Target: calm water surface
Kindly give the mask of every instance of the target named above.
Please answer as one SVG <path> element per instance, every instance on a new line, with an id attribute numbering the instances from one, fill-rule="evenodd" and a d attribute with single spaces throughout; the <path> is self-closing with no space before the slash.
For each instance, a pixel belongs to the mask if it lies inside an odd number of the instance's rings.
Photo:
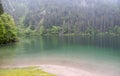
<path id="1" fill-rule="evenodd" d="M 10 44 L 6 46 L 0 46 L 0 66 L 7 66 L 26 65 L 30 65 L 49 64 L 56 64 L 80 66 L 81 68 L 85 68 L 86 67 L 90 69 L 96 69 L 93 67 L 98 66 L 99 68 L 106 69 L 100 66 L 110 67 L 109 66 L 115 70 L 120 72 L 120 38 L 118 37 L 83 37 L 77 36 L 75 37 L 31 37 L 21 38 L 21 41 L 18 43 L 10 45 L 12 44 Z"/>

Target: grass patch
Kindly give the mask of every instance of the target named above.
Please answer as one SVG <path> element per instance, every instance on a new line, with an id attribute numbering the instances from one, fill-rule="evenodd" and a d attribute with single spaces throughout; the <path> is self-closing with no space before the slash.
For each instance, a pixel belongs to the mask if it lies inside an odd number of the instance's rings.
<path id="1" fill-rule="evenodd" d="M 55 75 L 42 71 L 42 70 L 35 67 L 29 67 L 25 68 L 20 68 L 6 69 L 0 69 L 0 76 L 55 76 Z"/>

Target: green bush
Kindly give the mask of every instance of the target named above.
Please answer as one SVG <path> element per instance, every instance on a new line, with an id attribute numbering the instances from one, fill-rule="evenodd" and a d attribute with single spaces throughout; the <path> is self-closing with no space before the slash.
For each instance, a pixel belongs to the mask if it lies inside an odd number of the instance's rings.
<path id="1" fill-rule="evenodd" d="M 15 42 L 17 38 L 17 32 L 15 24 L 13 18 L 9 15 L 5 13 L 1 15 L 0 16 L 0 44 L 6 44 L 11 42 Z"/>

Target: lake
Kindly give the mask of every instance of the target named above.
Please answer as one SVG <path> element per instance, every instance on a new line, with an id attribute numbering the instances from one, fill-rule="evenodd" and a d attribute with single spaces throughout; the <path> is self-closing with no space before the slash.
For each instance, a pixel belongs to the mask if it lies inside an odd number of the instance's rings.
<path id="1" fill-rule="evenodd" d="M 120 37 L 95 37 L 81 36 L 67 37 L 69 36 L 61 37 L 39 37 L 35 36 L 37 37 L 25 37 L 20 39 L 20 42 L 14 44 L 2 45 L 0 47 L 0 67 L 11 66 L 34 65 L 48 64 L 57 65 L 61 65 L 68 66 L 76 68 L 80 68 L 91 72 L 96 72 L 102 74 L 99 76 L 119 76 L 120 74 Z"/>

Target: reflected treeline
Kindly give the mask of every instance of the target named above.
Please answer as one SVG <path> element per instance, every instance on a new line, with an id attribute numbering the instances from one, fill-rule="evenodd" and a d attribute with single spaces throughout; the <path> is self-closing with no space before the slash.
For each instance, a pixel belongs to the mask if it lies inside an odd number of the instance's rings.
<path id="1" fill-rule="evenodd" d="M 113 48 L 116 49 L 114 48 L 119 48 L 120 42 L 119 37 L 115 37 L 103 36 L 104 37 L 98 36 L 79 36 L 73 37 L 69 37 L 65 36 L 67 37 L 63 37 L 62 41 L 65 43 L 70 44 L 78 44 L 88 46 L 86 45 L 91 46 L 104 47 Z"/>
<path id="2" fill-rule="evenodd" d="M 3 65 L 10 64 L 10 60 L 11 62 L 16 56 L 16 49 L 17 45 L 15 44 L 9 44 L 7 45 L 0 45 L 0 67 Z"/>
<path id="3" fill-rule="evenodd" d="M 21 38 L 20 42 L 16 44 L 12 45 L 11 44 L 7 46 L 1 47 L 0 48 L 0 63 L 3 63 L 5 59 L 6 60 L 10 60 L 11 58 L 11 60 L 18 57 L 18 58 L 20 57 L 29 56 L 33 57 L 37 54 L 39 54 L 39 56 L 41 56 L 48 53 L 59 52 L 55 50 L 65 49 L 68 47 L 70 47 L 75 46 L 80 47 L 78 46 L 83 47 L 81 46 L 88 47 L 86 46 L 90 47 L 95 46 L 93 47 L 108 48 L 118 50 L 120 49 L 119 44 L 120 46 L 120 42 L 119 37 L 110 37 L 106 36 L 102 37 L 81 36 L 66 36 L 62 37 L 54 36 L 55 37 L 51 36 L 46 36 L 48 37 L 44 36 L 46 37 L 29 37 Z"/>
<path id="4" fill-rule="evenodd" d="M 39 50 L 37 51 L 41 50 L 43 50 L 45 46 L 44 43 L 44 41 L 42 37 L 30 37 L 32 38 L 26 37 L 28 38 L 24 38 L 24 41 L 20 43 L 20 48 L 24 48 L 22 50 L 26 51 L 30 51 L 29 52 L 34 50 L 35 51 L 37 50 L 34 49 L 38 48 Z"/>
<path id="5" fill-rule="evenodd" d="M 113 57 L 113 59 L 116 58 L 116 60 L 120 58 L 119 57 L 120 47 L 119 48 L 120 42 L 119 37 L 111 37 L 105 36 L 103 37 L 99 36 L 101 37 L 95 36 L 97 37 L 89 36 L 65 36 L 61 37 L 55 36 L 47 36 L 41 37 L 35 36 L 37 37 L 27 37 L 21 38 L 19 43 L 12 45 L 11 44 L 9 45 L 0 47 L 0 66 L 12 64 L 12 65 L 21 59 L 24 60 L 24 59 L 31 60 L 32 63 L 32 59 L 39 59 L 41 60 L 45 58 L 49 59 L 51 57 L 58 58 L 56 57 L 61 58 L 63 57 L 64 59 L 73 57 L 81 58 L 82 56 L 86 58 L 86 57 L 97 58 L 97 57 L 103 59 L 104 59 L 104 57 L 109 59 L 109 57 Z"/>
<path id="6" fill-rule="evenodd" d="M 94 46 L 104 48 L 120 49 L 119 44 L 120 46 L 120 42 L 119 37 L 115 37 L 103 36 L 104 37 L 98 36 L 100 37 L 96 36 L 65 36 L 61 37 L 53 36 L 47 36 L 43 37 L 39 37 L 25 38 L 23 42 L 19 44 L 21 45 L 18 47 L 22 48 L 20 47 L 24 48 L 20 50 L 23 50 L 27 52 L 28 50 L 30 53 L 30 50 L 32 54 L 33 50 L 37 52 L 41 51 L 48 50 L 58 49 L 64 46 L 69 46 L 70 44 L 70 46 L 74 45 L 85 46 Z"/>

